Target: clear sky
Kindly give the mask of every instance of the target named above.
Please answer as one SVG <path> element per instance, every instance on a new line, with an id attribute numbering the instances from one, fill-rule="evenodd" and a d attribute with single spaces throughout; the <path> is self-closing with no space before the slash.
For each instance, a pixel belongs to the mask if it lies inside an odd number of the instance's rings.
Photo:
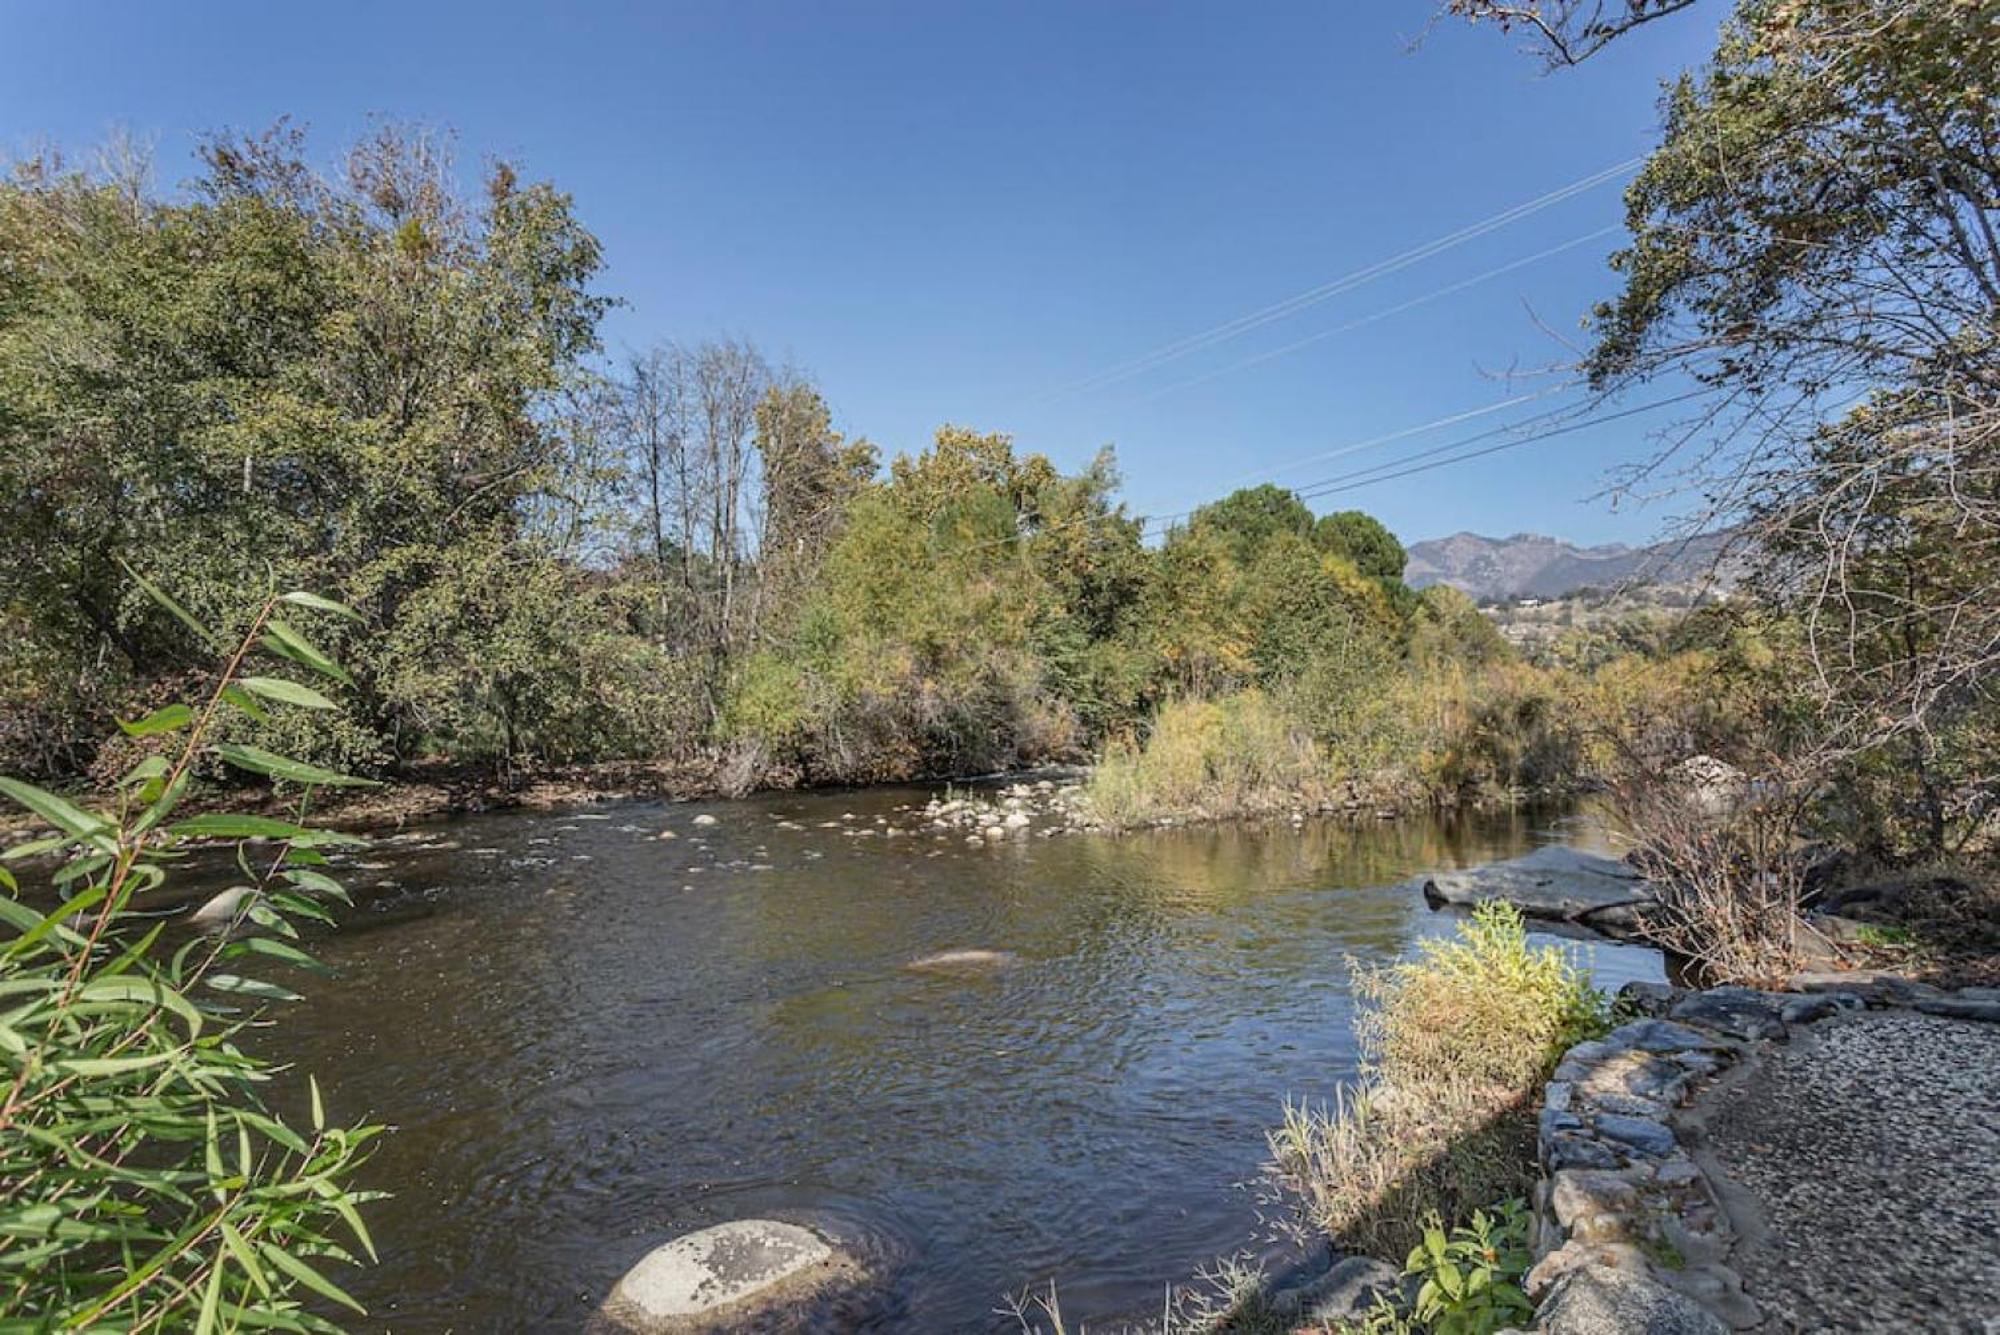
<path id="1" fill-rule="evenodd" d="M 421 4 L 0 3 L 0 148 L 90 147 L 118 128 L 152 141 L 163 183 L 185 178 L 200 131 L 258 128 L 289 112 L 328 159 L 379 115 L 453 127 L 467 169 L 496 154 L 567 189 L 608 250 L 604 289 L 626 301 L 605 329 L 613 354 L 654 341 L 740 333 L 817 379 L 843 427 L 894 451 L 918 449 L 943 421 L 1002 431 L 1072 467 L 1113 443 L 1137 512 L 1177 512 L 1249 480 L 1310 483 L 1438 445 L 1546 407 L 1547 399 L 1315 464 L 1283 465 L 1528 392 L 1497 373 L 1555 361 L 1592 300 L 1615 289 L 1603 260 L 1621 234 L 1616 180 L 1334 294 L 1107 383 L 1102 373 L 1451 234 L 1644 152 L 1655 140 L 1659 81 L 1707 52 L 1719 8 L 1653 26 L 1578 70 L 1550 76 L 1500 34 L 1441 24 L 1424 41 L 1428 0 L 1320 0 L 1316 3 L 901 3 Z M 1585 541 L 1645 539 L 1669 513 L 1593 502 L 1609 468 L 1645 449 L 1643 417 L 1325 498 L 1320 508 L 1369 508 L 1408 541 L 1468 529 L 1499 534 L 1531 529 Z"/>

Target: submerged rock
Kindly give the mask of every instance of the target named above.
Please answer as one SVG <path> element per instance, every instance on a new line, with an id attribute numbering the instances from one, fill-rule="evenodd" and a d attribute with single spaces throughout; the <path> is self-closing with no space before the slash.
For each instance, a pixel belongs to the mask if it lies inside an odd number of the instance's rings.
<path id="1" fill-rule="evenodd" d="M 918 958 L 905 967 L 916 970 L 983 969 L 1008 967 L 1017 962 L 1017 956 L 1011 952 L 982 949 L 953 949 Z"/>
<path id="2" fill-rule="evenodd" d="M 769 1318 L 775 1311 L 860 1279 L 860 1267 L 814 1230 L 781 1221 L 754 1219 L 724 1223 L 677 1238 L 649 1252 L 620 1280 L 602 1309 L 602 1316 L 616 1329 L 653 1335 L 732 1330 Z"/>
<path id="3" fill-rule="evenodd" d="M 701 813 L 692 818 L 692 823 L 696 826 L 715 826 L 718 822 L 718 818 L 708 813 Z"/>
<path id="4" fill-rule="evenodd" d="M 188 921 L 197 931 L 212 934 L 229 930 L 248 899 L 252 898 L 256 892 L 250 887 L 236 885 L 211 897 L 190 914 Z"/>

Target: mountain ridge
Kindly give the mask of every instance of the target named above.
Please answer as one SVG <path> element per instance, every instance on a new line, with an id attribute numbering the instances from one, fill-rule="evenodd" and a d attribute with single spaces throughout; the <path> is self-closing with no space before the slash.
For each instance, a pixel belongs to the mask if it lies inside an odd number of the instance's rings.
<path id="1" fill-rule="evenodd" d="M 1585 546 L 1545 535 L 1522 531 L 1501 539 L 1466 531 L 1410 544 L 1403 579 L 1414 588 L 1446 583 L 1483 602 L 1520 598 L 1560 598 L 1584 588 L 1607 589 L 1637 585 L 1707 585 L 1727 589 L 1741 577 L 1740 562 L 1734 551 L 1736 532 L 1727 530 L 1636 547 L 1622 542 Z"/>

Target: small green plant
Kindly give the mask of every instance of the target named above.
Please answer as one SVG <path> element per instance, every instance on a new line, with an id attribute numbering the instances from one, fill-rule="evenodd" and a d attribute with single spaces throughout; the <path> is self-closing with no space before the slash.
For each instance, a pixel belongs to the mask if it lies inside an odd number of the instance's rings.
<path id="1" fill-rule="evenodd" d="M 1488 1212 L 1475 1210 L 1470 1223 L 1447 1232 L 1437 1215 L 1428 1221 L 1423 1238 L 1406 1261 L 1405 1274 L 1421 1279 L 1413 1305 L 1413 1315 L 1431 1335 L 1485 1335 L 1531 1317 L 1534 1309 L 1519 1284 L 1533 1261 L 1528 1243 L 1529 1218 L 1524 1203 L 1513 1199 Z"/>
<path id="2" fill-rule="evenodd" d="M 1403 1274 L 1416 1285 L 1413 1299 L 1406 1304 L 1382 1295 L 1367 1313 L 1341 1327 L 1343 1335 L 1487 1335 L 1531 1320 L 1534 1308 L 1520 1284 L 1533 1261 L 1529 1241 L 1529 1217 L 1525 1204 L 1517 1199 L 1472 1214 L 1470 1222 L 1448 1231 L 1435 1213 L 1426 1219 L 1421 1237 L 1408 1256 Z"/>
<path id="3" fill-rule="evenodd" d="M 1861 927 L 1856 934 L 1857 943 L 1869 949 L 1884 950 L 1903 950 L 1913 945 L 1913 935 L 1907 928 L 1891 925 L 1885 926 L 1872 924 Z"/>
<path id="4" fill-rule="evenodd" d="M 333 711 L 334 702 L 303 682 L 251 670 L 258 654 L 340 683 L 343 671 L 279 613 L 353 614 L 309 593 L 267 594 L 233 648 L 164 594 L 139 583 L 224 660 L 197 704 L 169 703 L 120 728 L 147 750 L 119 782 L 107 810 L 92 810 L 17 779 L 0 778 L 0 791 L 55 831 L 7 850 L 0 862 L 53 858 L 48 909 L 22 901 L 15 871 L 0 864 L 0 1239 L 0 1330 L 336 1330 L 302 1303 L 306 1296 L 361 1310 L 324 1272 L 374 1252 L 350 1180 L 380 1128 L 330 1122 L 317 1085 L 255 1056 L 242 1041 L 267 1005 L 297 999 L 264 968 L 317 969 L 300 944 L 300 923 L 332 921 L 325 904 L 347 899 L 321 850 L 361 840 L 301 823 L 313 789 L 358 781 L 256 747 L 219 739 L 231 713 L 257 719 L 276 708 Z M 220 842 L 233 846 L 240 882 L 212 902 L 228 906 L 211 933 L 176 942 L 152 904 L 190 850 Z M 298 821 L 229 814 L 176 815 L 198 765 L 216 763 L 291 784 L 301 792 Z M 267 1106 L 262 1092 L 282 1074 L 309 1108 L 305 1125 L 289 1124 Z"/>

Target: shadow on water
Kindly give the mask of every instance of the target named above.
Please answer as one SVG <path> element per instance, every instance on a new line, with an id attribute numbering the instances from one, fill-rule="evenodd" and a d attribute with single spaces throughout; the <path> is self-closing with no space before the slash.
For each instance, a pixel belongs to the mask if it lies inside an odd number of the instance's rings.
<path id="1" fill-rule="evenodd" d="M 1184 829 L 1123 837 L 1021 838 L 969 849 L 960 837 L 857 838 L 856 830 L 915 823 L 922 792 L 779 795 L 704 808 L 640 803 L 569 815 L 507 813 L 469 818 L 367 849 L 342 870 L 359 905 L 316 949 L 336 969 L 269 1039 L 281 1057 L 318 1074 L 336 1114 L 394 1123 L 365 1180 L 395 1194 L 369 1211 L 383 1263 L 349 1276 L 375 1327 L 399 1331 L 577 1329 L 622 1272 L 651 1246 L 693 1228 L 754 1214 L 830 1219 L 895 1259 L 892 1289 L 869 1328 L 928 1332 L 1011 1328 L 995 1311 L 1006 1294 L 1055 1278 L 1073 1319 L 1156 1307 L 1162 1286 L 1263 1235 L 1252 1182 L 1285 1097 L 1324 1100 L 1355 1073 L 1346 960 L 1382 960 L 1451 925 L 1402 884 L 1414 872 L 1508 856 L 1565 833 L 1551 818 L 1520 813 L 1282 829 Z M 1660 973 L 1650 953 L 1595 947 L 1610 982 Z M 1010 953 L 989 967 L 910 969 L 913 959 L 957 948 Z"/>

